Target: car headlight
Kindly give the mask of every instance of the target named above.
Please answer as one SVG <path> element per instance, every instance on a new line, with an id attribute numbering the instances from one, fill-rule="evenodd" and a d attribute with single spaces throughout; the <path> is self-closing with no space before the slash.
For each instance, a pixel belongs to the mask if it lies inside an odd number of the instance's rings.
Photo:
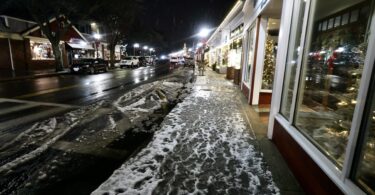
<path id="1" fill-rule="evenodd" d="M 86 68 L 87 68 L 91 67 L 88 65 L 83 66 Z"/>

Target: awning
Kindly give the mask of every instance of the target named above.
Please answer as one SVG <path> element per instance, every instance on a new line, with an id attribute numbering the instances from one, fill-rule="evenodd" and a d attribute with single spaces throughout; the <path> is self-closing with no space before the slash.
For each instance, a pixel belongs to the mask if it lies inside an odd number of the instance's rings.
<path id="1" fill-rule="evenodd" d="M 88 50 L 94 50 L 94 48 L 89 44 L 79 44 L 71 43 L 67 43 L 67 45 L 71 47 L 73 49 Z"/>

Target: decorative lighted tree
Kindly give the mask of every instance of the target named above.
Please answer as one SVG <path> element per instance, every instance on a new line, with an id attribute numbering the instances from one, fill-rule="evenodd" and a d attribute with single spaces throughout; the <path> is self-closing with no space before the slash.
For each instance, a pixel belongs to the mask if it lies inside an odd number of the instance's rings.
<path id="1" fill-rule="evenodd" d="M 274 51 L 275 43 L 273 40 L 269 39 L 266 41 L 265 56 L 263 72 L 263 79 L 262 88 L 265 89 L 271 89 L 273 82 L 275 66 L 275 58 Z"/>

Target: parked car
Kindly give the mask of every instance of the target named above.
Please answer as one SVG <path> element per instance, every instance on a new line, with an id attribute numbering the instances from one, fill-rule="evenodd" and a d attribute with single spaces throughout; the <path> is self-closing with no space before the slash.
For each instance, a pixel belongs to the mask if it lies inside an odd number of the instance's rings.
<path id="1" fill-rule="evenodd" d="M 142 57 L 142 56 L 138 58 L 139 62 L 139 65 L 142 66 L 147 66 L 148 65 L 148 61 L 147 61 L 146 57 Z"/>
<path id="2" fill-rule="evenodd" d="M 171 57 L 170 60 L 171 63 L 174 63 L 180 65 L 184 65 L 185 64 L 185 60 L 184 57 Z"/>
<path id="3" fill-rule="evenodd" d="M 116 67 L 117 66 L 121 68 L 128 67 L 134 68 L 132 67 L 139 67 L 140 65 L 139 57 L 135 56 L 130 56 L 126 57 L 118 63 L 117 63 Z"/>
<path id="4" fill-rule="evenodd" d="M 82 60 L 78 60 L 73 63 L 70 68 L 72 73 L 85 73 L 94 74 L 100 71 L 107 72 L 108 70 L 108 62 L 102 59 L 80 59 Z"/>

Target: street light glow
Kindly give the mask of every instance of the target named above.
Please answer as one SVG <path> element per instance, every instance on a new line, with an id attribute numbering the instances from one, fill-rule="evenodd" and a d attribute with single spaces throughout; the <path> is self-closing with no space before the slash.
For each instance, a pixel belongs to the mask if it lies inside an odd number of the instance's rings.
<path id="1" fill-rule="evenodd" d="M 102 35 L 98 34 L 100 33 L 95 33 L 93 36 L 94 38 L 98 40 L 102 38 Z"/>
<path id="2" fill-rule="evenodd" d="M 202 28 L 198 34 L 198 36 L 204 38 L 208 36 L 210 32 L 210 29 L 204 28 Z"/>
<path id="3" fill-rule="evenodd" d="M 200 41 L 197 45 L 198 48 L 203 46 L 203 43 L 201 42 Z"/>
<path id="4" fill-rule="evenodd" d="M 139 48 L 141 46 L 137 43 L 136 43 L 132 46 L 135 48 Z"/>
<path id="5" fill-rule="evenodd" d="M 148 46 L 144 46 L 143 49 L 146 50 L 148 49 Z"/>

